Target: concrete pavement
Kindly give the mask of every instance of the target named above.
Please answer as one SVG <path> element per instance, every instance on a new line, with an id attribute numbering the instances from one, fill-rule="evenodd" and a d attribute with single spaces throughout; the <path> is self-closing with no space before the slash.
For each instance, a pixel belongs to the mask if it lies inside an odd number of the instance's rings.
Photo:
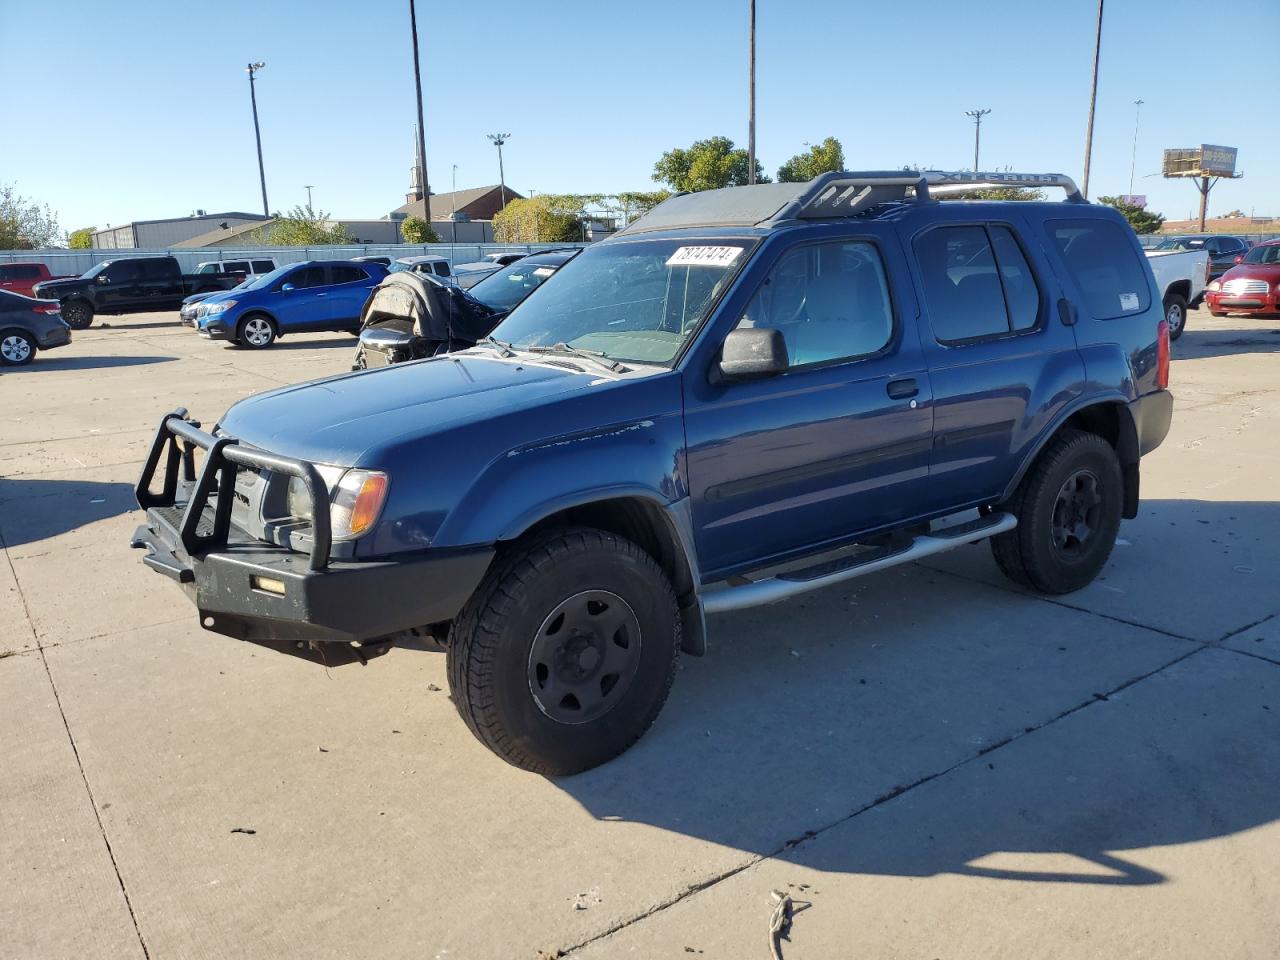
<path id="1" fill-rule="evenodd" d="M 181 404 L 209 423 L 240 396 L 346 368 L 353 340 L 339 334 L 290 339 L 262 354 L 205 342 L 159 315 L 109 319 L 21 372 L 0 374 L 0 698 L 0 957 L 185 957 L 765 957 L 772 888 L 813 903 L 795 916 L 785 957 L 1267 957 L 1280 947 L 1273 903 L 1280 872 L 1280 452 L 1280 334 L 1274 321 L 1215 320 L 1196 311 L 1174 353 L 1174 433 L 1144 465 L 1142 516 L 1126 523 L 1106 575 L 1081 593 L 1051 601 L 1021 592 L 997 576 L 985 547 L 974 547 L 772 607 L 712 619 L 709 658 L 687 659 L 656 727 L 622 759 L 578 777 L 547 781 L 504 766 L 470 737 L 448 702 L 442 655 L 398 649 L 368 665 L 328 670 L 202 631 L 181 592 L 142 566 L 126 542 L 137 521 L 129 490 L 159 414 Z"/>

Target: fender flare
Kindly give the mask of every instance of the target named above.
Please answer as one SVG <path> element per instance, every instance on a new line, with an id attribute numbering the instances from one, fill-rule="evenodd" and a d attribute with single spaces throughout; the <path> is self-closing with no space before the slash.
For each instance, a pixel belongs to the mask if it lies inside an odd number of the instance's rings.
<path id="1" fill-rule="evenodd" d="M 1129 398 L 1116 390 L 1080 398 L 1065 407 L 1043 432 L 1022 462 L 1000 496 L 1002 502 L 1011 498 L 1032 465 L 1070 418 L 1089 408 L 1107 406 L 1116 407 L 1117 429 L 1115 446 L 1125 477 L 1125 515 L 1130 516 L 1131 507 L 1136 513 L 1137 487 L 1137 472 L 1139 453 L 1136 425 L 1129 407 Z"/>

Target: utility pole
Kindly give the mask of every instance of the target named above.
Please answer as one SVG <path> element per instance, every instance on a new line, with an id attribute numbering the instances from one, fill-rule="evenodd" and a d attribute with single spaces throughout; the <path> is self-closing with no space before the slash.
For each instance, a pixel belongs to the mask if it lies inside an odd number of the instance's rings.
<path id="1" fill-rule="evenodd" d="M 983 116 L 993 112 L 988 108 L 974 109 L 964 112 L 975 121 L 974 173 L 978 173 L 979 169 L 980 129 Z"/>
<path id="2" fill-rule="evenodd" d="M 756 85 L 756 0 L 748 0 L 749 4 L 749 119 L 748 142 L 748 184 L 756 184 L 756 101 L 755 97 Z"/>
<path id="3" fill-rule="evenodd" d="M 1103 14 L 1104 0 L 1098 0 L 1098 9 L 1092 74 L 1091 91 L 1086 138 L 1081 195 L 1084 199 L 1088 200 L 1091 156 L 1097 89 Z"/>
<path id="4" fill-rule="evenodd" d="M 429 226 L 431 222 L 430 193 L 427 177 L 425 157 L 425 132 L 424 128 L 422 87 L 420 71 L 419 42 L 416 20 L 416 9 L 415 0 L 409 0 L 417 110 L 418 162 L 420 185 L 423 193 L 424 211 L 424 219 Z"/>
<path id="5" fill-rule="evenodd" d="M 307 205 L 309 213 L 312 209 L 312 190 L 314 185 L 303 185 L 307 192 L 308 201 Z"/>
<path id="6" fill-rule="evenodd" d="M 258 115 L 256 105 L 255 73 L 265 67 L 265 62 L 250 62 L 245 69 L 249 75 L 251 94 L 251 101 L 256 140 L 263 210 L 264 216 L 270 216 L 267 197 Z"/>
<path id="7" fill-rule="evenodd" d="M 1129 183 L 1129 195 L 1133 196 L 1136 161 L 1136 150 L 1137 146 L 1140 117 L 1140 109 L 1144 102 L 1141 98 L 1134 101 L 1135 107 L 1135 127 L 1133 149 L 1131 160 L 1131 171 Z"/>
<path id="8" fill-rule="evenodd" d="M 488 134 L 487 138 L 491 140 L 497 148 L 499 161 L 500 173 L 501 208 L 505 209 L 506 200 L 505 193 L 505 177 L 503 163 L 502 147 L 510 136 L 509 132 L 508 133 Z"/>

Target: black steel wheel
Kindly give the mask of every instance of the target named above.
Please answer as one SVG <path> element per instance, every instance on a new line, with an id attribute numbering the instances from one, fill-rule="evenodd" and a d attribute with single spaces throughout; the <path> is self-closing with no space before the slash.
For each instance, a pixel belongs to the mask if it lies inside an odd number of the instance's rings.
<path id="1" fill-rule="evenodd" d="M 991 538 L 991 547 L 998 566 L 1014 582 L 1041 593 L 1060 594 L 1078 590 L 1092 581 L 1107 562 L 1115 543 L 1123 509 L 1123 478 L 1118 457 L 1108 441 L 1096 434 L 1071 429 L 1060 431 L 1032 466 L 1012 499 L 1002 507 L 1015 515 L 1019 522 L 1015 529 Z"/>
<path id="2" fill-rule="evenodd" d="M 473 734 L 492 751 L 517 767 L 548 775 L 572 774 L 598 765 L 622 753 L 644 734 L 664 704 L 674 676 L 680 644 L 680 621 L 673 589 L 659 564 L 632 541 L 589 527 L 551 530 L 509 548 L 496 561 L 455 622 L 446 648 L 450 689 L 455 706 Z"/>
<path id="3" fill-rule="evenodd" d="M 92 323 L 94 315 L 93 306 L 86 300 L 68 300 L 62 304 L 62 317 L 69 327 L 78 330 L 87 329 Z"/>

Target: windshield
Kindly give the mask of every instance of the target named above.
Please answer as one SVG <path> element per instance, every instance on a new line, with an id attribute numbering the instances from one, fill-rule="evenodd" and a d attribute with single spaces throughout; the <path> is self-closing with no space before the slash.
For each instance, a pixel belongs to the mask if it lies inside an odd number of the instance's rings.
<path id="1" fill-rule="evenodd" d="M 612 242 L 589 248 L 558 270 L 559 279 L 520 304 L 493 332 L 493 336 L 520 349 L 561 344 L 598 352 L 611 359 L 641 363 L 669 364 L 697 329 L 747 258 L 752 241 L 744 239 L 708 241 L 663 239 Z M 477 296 L 483 283 L 472 289 Z"/>
<path id="2" fill-rule="evenodd" d="M 472 296 L 497 310 L 504 312 L 511 310 L 560 268 L 555 265 L 528 264 L 518 261 L 491 274 L 473 285 L 469 291 Z"/>
<path id="3" fill-rule="evenodd" d="M 1275 264 L 1280 263 L 1280 244 L 1274 245 L 1262 245 L 1251 248 L 1243 257 L 1243 262 L 1258 264 Z"/>
<path id="4" fill-rule="evenodd" d="M 91 268 L 85 273 L 82 275 L 82 279 L 90 279 L 95 277 L 102 273 L 110 264 L 113 261 L 104 261 Z"/>
<path id="5" fill-rule="evenodd" d="M 1154 248 L 1157 250 L 1191 250 L 1203 248 L 1206 242 L 1204 238 L 1172 238 L 1163 241 Z"/>
<path id="6" fill-rule="evenodd" d="M 261 289 L 268 287 L 294 268 L 298 264 L 288 264 L 252 279 L 240 285 L 236 289 L 252 290 Z"/>

